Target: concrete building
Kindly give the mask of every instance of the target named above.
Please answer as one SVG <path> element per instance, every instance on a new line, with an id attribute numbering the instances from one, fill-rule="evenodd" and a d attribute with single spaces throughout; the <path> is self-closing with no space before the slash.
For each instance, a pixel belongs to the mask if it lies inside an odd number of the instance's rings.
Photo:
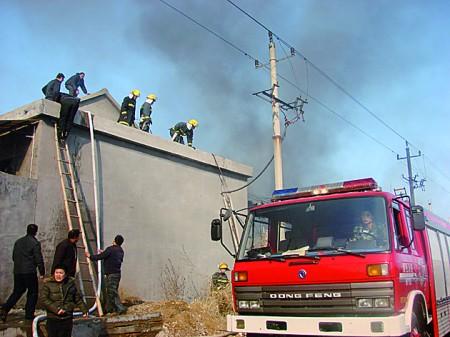
<path id="1" fill-rule="evenodd" d="M 133 128 L 116 124 L 120 106 L 105 89 L 82 98 L 79 110 L 90 110 L 94 115 L 95 140 L 98 178 L 99 220 L 104 246 L 109 245 L 116 234 L 124 235 L 125 260 L 123 266 L 121 288 L 124 293 L 146 299 L 160 299 L 170 287 L 179 287 L 186 298 L 191 298 L 206 289 L 210 276 L 222 260 L 230 262 L 230 256 L 215 242 L 210 242 L 210 223 L 223 205 L 219 170 L 212 154 L 187 147 Z M 0 300 L 4 300 L 12 288 L 12 265 L 11 256 L 14 240 L 24 234 L 27 223 L 39 224 L 38 238 L 42 244 L 46 266 L 50 267 L 56 243 L 65 237 L 67 229 L 59 172 L 57 168 L 54 123 L 59 116 L 60 104 L 41 99 L 0 116 L 0 260 Z M 81 198 L 85 203 L 88 217 L 94 220 L 92 159 L 89 133 L 83 114 L 79 111 L 75 119 L 76 123 L 68 139 L 69 148 L 74 162 Z M 252 174 L 251 167 L 215 156 L 230 189 L 242 186 Z M 248 192 L 244 189 L 232 195 L 235 209 L 246 208 Z M 224 229 L 224 237 L 230 236 Z"/>

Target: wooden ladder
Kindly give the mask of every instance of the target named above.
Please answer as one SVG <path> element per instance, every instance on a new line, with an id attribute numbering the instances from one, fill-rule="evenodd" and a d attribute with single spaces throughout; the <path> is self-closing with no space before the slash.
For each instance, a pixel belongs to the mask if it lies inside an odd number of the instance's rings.
<path id="1" fill-rule="evenodd" d="M 97 289 L 97 282 L 95 274 L 96 272 L 92 262 L 85 256 L 85 252 L 89 252 L 90 247 L 95 249 L 90 250 L 96 252 L 97 247 L 91 247 L 91 242 L 95 245 L 96 242 L 95 237 L 89 239 L 87 235 L 88 230 L 85 225 L 80 206 L 81 199 L 79 199 L 75 180 L 71 157 L 67 143 L 62 143 L 58 138 L 57 124 L 55 122 L 55 140 L 58 168 L 60 176 L 62 192 L 64 200 L 65 212 L 69 229 L 80 229 L 83 244 L 81 246 L 77 245 L 77 266 L 79 286 L 80 291 L 83 298 L 88 307 L 92 307 L 95 302 L 99 316 L 103 316 L 101 303 Z"/>
<path id="2" fill-rule="evenodd" d="M 228 186 L 224 175 L 223 174 L 222 170 L 217 161 L 216 157 L 213 153 L 212 155 L 219 172 L 219 177 L 221 184 L 221 193 L 225 207 L 232 211 L 234 208 L 233 203 L 231 197 L 228 193 L 223 193 L 228 190 Z M 240 237 L 237 230 L 237 225 L 238 221 L 235 214 L 233 212 L 228 221 L 230 229 L 232 241 L 235 253 L 237 253 L 239 247 Z"/>

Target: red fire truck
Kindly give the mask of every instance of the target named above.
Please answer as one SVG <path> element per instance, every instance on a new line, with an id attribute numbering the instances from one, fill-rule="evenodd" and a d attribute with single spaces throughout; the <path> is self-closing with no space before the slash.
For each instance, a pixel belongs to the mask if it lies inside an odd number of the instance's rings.
<path id="1" fill-rule="evenodd" d="M 372 178 L 369 178 L 297 189 L 274 190 L 272 202 L 249 209 L 231 277 L 235 314 L 227 317 L 228 331 L 245 333 L 249 336 L 405 336 L 450 336 L 450 224 L 417 206 L 410 207 L 408 196 L 397 196 L 381 190 Z M 230 214 L 230 210 L 222 210 L 220 219 L 213 220 L 211 227 L 211 239 L 222 242 L 222 223 Z"/>

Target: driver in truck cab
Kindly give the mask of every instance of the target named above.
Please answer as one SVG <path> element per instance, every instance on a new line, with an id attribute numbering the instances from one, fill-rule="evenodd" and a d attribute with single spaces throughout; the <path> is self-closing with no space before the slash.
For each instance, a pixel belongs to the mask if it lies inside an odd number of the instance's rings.
<path id="1" fill-rule="evenodd" d="M 362 212 L 360 217 L 361 223 L 353 228 L 353 233 L 352 237 L 349 241 L 368 240 L 376 240 L 377 244 L 381 245 L 387 242 L 387 236 L 386 227 L 375 223 L 373 214 L 369 211 L 366 210 Z"/>

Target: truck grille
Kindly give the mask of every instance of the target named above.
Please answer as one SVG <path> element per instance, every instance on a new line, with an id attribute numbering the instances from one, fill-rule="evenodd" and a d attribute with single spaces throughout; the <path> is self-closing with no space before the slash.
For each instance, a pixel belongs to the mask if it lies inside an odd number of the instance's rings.
<path id="1" fill-rule="evenodd" d="M 259 313 L 264 314 L 285 315 L 300 314 L 304 315 L 349 314 L 388 314 L 393 312 L 394 293 L 392 281 L 385 282 L 346 283 L 332 284 L 308 285 L 280 286 L 246 287 L 235 287 L 236 301 L 259 301 L 260 308 L 237 309 L 239 313 L 244 314 L 248 313 L 255 314 Z M 389 306 L 384 308 L 361 308 L 357 307 L 357 300 L 362 298 L 366 299 L 385 298 L 389 298 Z"/>

